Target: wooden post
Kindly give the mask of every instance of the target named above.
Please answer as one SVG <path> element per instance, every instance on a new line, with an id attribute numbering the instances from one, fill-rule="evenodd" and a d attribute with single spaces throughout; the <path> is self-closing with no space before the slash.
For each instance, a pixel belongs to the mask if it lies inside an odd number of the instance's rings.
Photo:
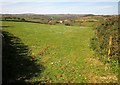
<path id="1" fill-rule="evenodd" d="M 108 63 L 110 61 L 110 57 L 111 51 L 110 49 L 112 44 L 112 36 L 110 36 L 109 39 L 109 43 L 108 54 Z"/>

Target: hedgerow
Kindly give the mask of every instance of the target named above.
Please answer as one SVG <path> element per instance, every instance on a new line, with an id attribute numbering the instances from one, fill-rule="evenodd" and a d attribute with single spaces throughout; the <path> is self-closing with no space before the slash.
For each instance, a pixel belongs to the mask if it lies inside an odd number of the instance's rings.
<path id="1" fill-rule="evenodd" d="M 118 37 L 118 33 L 119 35 L 118 30 L 118 18 L 116 17 L 112 17 L 108 18 L 95 28 L 95 34 L 93 38 L 91 40 L 91 47 L 95 52 L 97 54 L 101 56 L 108 56 L 108 49 L 110 49 L 110 56 L 113 60 L 113 58 L 116 59 L 118 58 L 119 49 L 118 44 L 118 40 L 119 42 Z M 110 36 L 112 37 L 111 43 L 111 47 L 109 44 L 110 40 Z"/>
<path id="2" fill-rule="evenodd" d="M 94 50 L 95 54 L 96 55 L 100 58 L 99 59 L 105 62 L 109 61 L 109 62 L 112 67 L 112 68 L 117 69 L 118 69 L 117 67 L 118 63 L 120 50 L 119 49 L 119 33 L 118 29 L 119 31 L 118 22 L 118 16 L 114 16 L 110 17 L 105 19 L 105 20 L 98 23 L 94 30 L 95 33 L 92 39 L 91 38 L 91 42 L 90 45 L 93 50 Z M 117 72 L 117 70 L 113 70 L 116 72 Z M 113 65 L 114 63 L 114 67 Z"/>
<path id="3" fill-rule="evenodd" d="M 119 36 L 119 32 L 118 29 L 119 31 L 118 24 L 118 16 L 114 16 L 107 18 L 103 21 L 98 23 L 100 24 L 98 25 L 97 26 L 94 30 L 95 33 L 92 39 L 91 40 L 90 46 L 92 46 L 90 47 L 94 50 L 96 57 L 97 55 L 99 59 L 105 63 L 109 61 L 110 64 L 112 68 L 117 69 L 118 69 L 117 67 L 118 63 L 119 51 L 119 38 L 118 40 Z M 117 72 L 116 70 L 113 71 Z"/>

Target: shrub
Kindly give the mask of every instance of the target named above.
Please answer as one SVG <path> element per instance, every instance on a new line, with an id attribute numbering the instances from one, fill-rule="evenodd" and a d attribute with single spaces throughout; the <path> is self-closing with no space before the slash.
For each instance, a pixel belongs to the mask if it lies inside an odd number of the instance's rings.
<path id="1" fill-rule="evenodd" d="M 118 55 L 119 51 L 118 42 L 119 38 L 118 40 L 118 17 L 112 17 L 105 20 L 105 21 L 95 28 L 95 34 L 93 38 L 91 40 L 91 47 L 95 52 L 97 54 L 101 56 L 108 56 L 108 49 L 110 49 L 110 54 L 111 58 L 112 58 L 116 60 L 118 59 Z M 109 46 L 109 37 L 112 36 L 112 44 L 113 45 Z"/>
<path id="2" fill-rule="evenodd" d="M 95 28 L 95 34 L 93 38 L 92 37 L 90 45 L 91 47 L 95 52 L 95 55 L 97 55 L 101 61 L 105 63 L 105 64 L 109 61 L 110 68 L 114 73 L 118 74 L 118 69 L 119 71 L 118 65 L 119 59 L 118 59 L 120 54 L 119 49 L 119 42 L 120 42 L 118 38 L 119 38 L 119 35 L 118 30 L 119 30 L 118 25 L 118 18 L 116 17 L 113 17 L 109 18 L 102 23 L 98 26 Z M 111 45 L 109 44 L 110 40 L 110 36 L 112 37 L 112 41 Z M 109 49 L 110 51 L 110 52 L 108 51 Z M 107 54 L 111 53 L 110 54 L 110 55 Z"/>

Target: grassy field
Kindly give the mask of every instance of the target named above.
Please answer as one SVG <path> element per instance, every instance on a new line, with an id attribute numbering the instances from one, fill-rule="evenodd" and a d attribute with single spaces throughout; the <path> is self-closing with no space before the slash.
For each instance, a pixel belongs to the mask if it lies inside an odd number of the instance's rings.
<path id="1" fill-rule="evenodd" d="M 90 49 L 89 45 L 90 43 L 90 39 L 94 33 L 91 27 L 83 28 L 78 27 L 80 26 L 73 26 L 55 25 L 39 24 L 35 23 L 19 22 L 8 22 L 4 21 L 3 24 L 3 31 L 6 31 L 21 39 L 22 42 L 29 47 L 29 50 L 31 50 L 31 55 L 37 64 L 41 64 L 45 67 L 44 68 L 40 70 L 43 72 L 36 72 L 36 74 L 37 76 L 30 77 L 32 78 L 24 80 L 27 82 L 37 82 L 39 81 L 45 83 L 43 82 L 60 83 L 88 83 L 105 82 L 103 83 L 110 82 L 117 82 L 117 75 L 113 74 L 109 68 L 109 66 L 104 65 L 104 64 L 95 58 L 94 59 L 93 53 L 95 53 L 91 50 Z M 35 70 L 33 66 L 32 70 Z"/>

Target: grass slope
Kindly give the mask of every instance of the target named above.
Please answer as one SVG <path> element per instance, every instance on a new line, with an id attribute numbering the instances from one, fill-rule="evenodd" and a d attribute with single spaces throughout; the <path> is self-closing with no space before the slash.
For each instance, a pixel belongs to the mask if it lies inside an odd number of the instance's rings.
<path id="1" fill-rule="evenodd" d="M 30 78 L 32 79 L 25 80 L 29 82 L 34 82 L 39 81 L 44 82 L 61 83 L 59 82 L 65 83 L 69 82 L 73 83 L 92 82 L 92 83 L 97 82 L 116 82 L 117 80 L 116 76 L 102 63 L 96 59 L 93 58 L 93 52 L 90 50 L 89 45 L 89 39 L 92 37 L 93 33 L 92 28 L 82 28 L 75 26 L 54 25 L 38 24 L 34 23 L 18 22 L 3 22 L 3 26 L 5 26 L 8 28 L 3 28 L 3 30 L 11 33 L 18 37 L 27 45 L 28 45 L 32 52 L 32 54 L 31 54 L 36 61 L 37 65 L 38 64 L 42 62 L 43 66 L 44 64 L 45 69 L 41 74 L 39 73 L 36 74 L 39 76 L 35 77 Z M 33 68 L 32 68 L 30 69 L 35 69 Z"/>

